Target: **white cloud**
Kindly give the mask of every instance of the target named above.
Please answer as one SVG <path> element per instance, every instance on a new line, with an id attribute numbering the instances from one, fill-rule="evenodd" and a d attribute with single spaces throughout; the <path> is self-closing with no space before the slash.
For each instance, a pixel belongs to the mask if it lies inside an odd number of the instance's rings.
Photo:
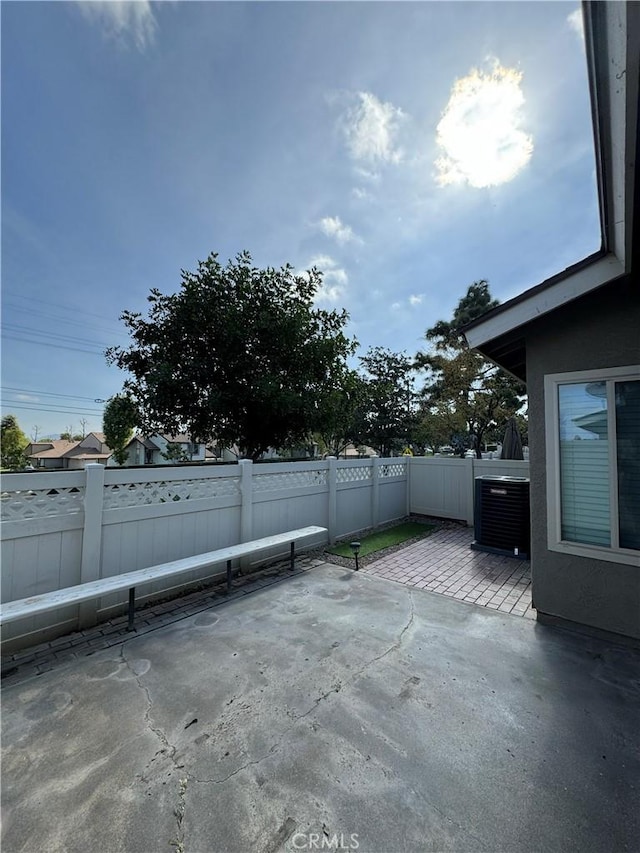
<path id="1" fill-rule="evenodd" d="M 354 198 L 360 201 L 364 201 L 370 199 L 371 195 L 366 189 L 359 187 L 354 187 L 351 191 Z"/>
<path id="2" fill-rule="evenodd" d="M 445 154 L 436 160 L 437 182 L 441 185 L 466 182 L 473 187 L 480 188 L 498 185 L 511 180 L 528 164 L 533 151 L 533 138 L 520 129 L 521 114 L 524 98 L 520 85 L 522 76 L 519 71 L 502 67 L 496 59 L 491 71 L 472 69 L 469 75 L 455 82 L 449 100 L 437 128 L 437 142 Z"/>
<path id="3" fill-rule="evenodd" d="M 410 295 L 409 298 L 409 303 L 413 306 L 421 304 L 423 300 L 423 294 L 418 294 L 414 295 Z"/>
<path id="4" fill-rule="evenodd" d="M 584 22 L 581 8 L 577 8 L 567 16 L 567 22 L 570 28 L 584 41 Z"/>
<path id="5" fill-rule="evenodd" d="M 307 265 L 307 268 L 316 267 L 322 270 L 336 266 L 336 262 L 328 255 L 316 255 L 311 259 Z"/>
<path id="6" fill-rule="evenodd" d="M 348 283 L 348 276 L 344 268 L 338 266 L 335 260 L 326 255 L 319 255 L 313 257 L 307 265 L 307 268 L 315 267 L 323 272 L 323 281 L 314 298 L 315 303 L 325 302 L 335 304 L 339 302 L 344 297 L 345 288 Z"/>
<path id="7" fill-rule="evenodd" d="M 380 179 L 380 173 L 374 170 L 367 169 L 360 167 L 355 167 L 355 172 L 359 177 L 372 183 L 379 183 Z"/>
<path id="8" fill-rule="evenodd" d="M 402 160 L 403 154 L 396 141 L 400 124 L 406 115 L 391 103 L 384 103 L 371 93 L 359 92 L 356 96 L 358 100 L 347 112 L 343 119 L 343 128 L 351 155 L 355 159 L 369 162 L 398 163 Z"/>
<path id="9" fill-rule="evenodd" d="M 123 0 L 77 0 L 81 12 L 85 18 L 101 27 L 106 36 L 120 42 L 125 42 L 129 37 L 133 41 L 137 48 L 142 51 L 153 41 L 157 27 L 157 23 L 149 0 L 133 0 L 133 2 L 123 2 Z"/>
<path id="10" fill-rule="evenodd" d="M 343 223 L 340 218 L 336 217 L 324 217 L 318 224 L 323 233 L 330 237 L 335 238 L 338 244 L 342 245 L 352 241 L 356 241 L 360 242 L 359 238 L 355 235 L 351 227 Z"/>
<path id="11" fill-rule="evenodd" d="M 394 310 L 398 310 L 402 307 L 402 303 L 400 302 L 395 302 L 391 304 L 391 309 Z"/>

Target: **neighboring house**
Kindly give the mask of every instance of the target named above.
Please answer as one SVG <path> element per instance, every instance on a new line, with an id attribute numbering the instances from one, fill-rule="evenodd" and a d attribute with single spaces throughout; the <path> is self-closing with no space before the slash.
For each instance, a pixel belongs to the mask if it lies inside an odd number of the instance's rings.
<path id="1" fill-rule="evenodd" d="M 83 440 L 76 443 L 76 445 L 64 454 L 63 459 L 65 463 L 64 467 L 71 469 L 77 469 L 84 468 L 87 463 L 95 463 L 106 464 L 112 453 L 112 451 L 105 442 L 103 433 L 95 432 L 90 432 Z"/>
<path id="2" fill-rule="evenodd" d="M 160 464 L 169 465 L 181 462 L 196 462 L 213 461 L 211 454 L 207 452 L 205 444 L 192 441 L 190 437 L 186 435 L 155 434 L 149 437 L 136 436 L 127 444 L 128 458 L 124 465 L 156 465 Z M 118 464 L 112 458 L 108 464 L 112 465 Z"/>
<path id="3" fill-rule="evenodd" d="M 33 443 L 27 449 L 27 456 L 34 467 L 48 469 L 80 469 L 90 462 L 107 463 L 112 451 L 106 444 L 102 433 L 91 432 L 82 441 L 50 440 L 52 441 Z"/>
<path id="4" fill-rule="evenodd" d="M 63 461 L 64 454 L 76 447 L 78 441 L 56 440 L 47 440 L 49 441 L 35 442 L 27 446 L 25 454 L 31 463 L 35 468 L 51 470 L 58 469 L 62 469 L 66 467 Z"/>
<path id="5" fill-rule="evenodd" d="M 601 251 L 484 315 L 464 329 L 469 345 L 526 382 L 529 399 L 529 437 L 531 472 L 532 576 L 533 603 L 541 620 L 573 623 L 638 639 L 640 634 L 640 219 L 637 172 L 640 3 L 601 2 L 584 4 L 586 46 L 595 132 L 603 239 Z"/>
<path id="6" fill-rule="evenodd" d="M 154 455 L 157 456 L 159 452 L 159 448 L 151 439 L 140 436 L 134 436 L 126 447 L 128 455 L 124 465 L 127 466 L 132 466 L 150 464 L 154 464 Z M 118 464 L 112 455 L 109 461 L 109 466 L 114 466 Z"/>

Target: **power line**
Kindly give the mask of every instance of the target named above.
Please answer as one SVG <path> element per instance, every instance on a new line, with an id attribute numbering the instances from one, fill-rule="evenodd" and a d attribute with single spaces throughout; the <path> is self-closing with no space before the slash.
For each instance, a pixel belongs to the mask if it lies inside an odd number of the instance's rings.
<path id="1" fill-rule="evenodd" d="M 100 343 L 87 339 L 47 331 L 19 324 L 9 324 L 5 323 L 2 328 L 15 332 L 25 332 L 32 335 L 52 338 L 73 343 L 84 344 L 91 346 L 98 346 L 106 348 L 109 345 Z"/>
<path id="2" fill-rule="evenodd" d="M 27 404 L 15 404 L 11 401 L 2 403 L 2 408 L 6 410 L 20 409 L 23 410 L 55 414 L 55 413 L 76 415 L 81 414 L 93 416 L 103 416 L 103 410 L 90 410 L 86 408 L 69 407 L 65 409 L 53 408 L 46 406 L 46 404 L 40 405 L 35 404 L 31 405 Z"/>
<path id="3" fill-rule="evenodd" d="M 76 319 L 72 319 L 62 316 L 41 311 L 32 307 L 21 306 L 6 299 L 2 301 L 5 308 L 9 308 L 20 313 L 26 314 L 31 318 L 35 317 L 50 321 L 52 320 L 56 322 L 70 325 L 79 326 L 86 330 L 90 328 L 107 335 L 117 335 L 124 336 L 126 333 L 123 328 L 118 328 L 117 331 L 115 326 L 108 328 L 91 323 Z"/>
<path id="4" fill-rule="evenodd" d="M 47 396 L 58 397 L 68 399 L 90 401 L 96 403 L 105 403 L 106 400 L 91 397 L 76 395 L 53 393 L 55 392 L 41 391 L 32 389 L 18 388 L 7 386 L 2 386 L 2 392 L 10 392 L 32 394 L 43 396 Z M 32 401 L 20 401 L 23 402 L 34 402 Z"/>
<path id="5" fill-rule="evenodd" d="M 104 350 L 90 350 L 83 348 L 70 346 L 48 342 L 34 340 L 5 333 L 4 338 L 39 346 L 54 348 L 84 353 L 102 357 L 104 354 Z"/>
<path id="6" fill-rule="evenodd" d="M 74 306 L 70 306 L 45 300 L 38 297 L 36 298 L 24 296 L 23 294 L 13 293 L 9 292 L 4 294 L 13 298 L 21 299 L 26 301 L 37 310 L 37 305 L 47 305 L 63 311 L 68 311 L 75 315 L 80 314 L 93 317 L 103 320 L 105 319 L 104 314 L 99 314 L 79 309 Z"/>

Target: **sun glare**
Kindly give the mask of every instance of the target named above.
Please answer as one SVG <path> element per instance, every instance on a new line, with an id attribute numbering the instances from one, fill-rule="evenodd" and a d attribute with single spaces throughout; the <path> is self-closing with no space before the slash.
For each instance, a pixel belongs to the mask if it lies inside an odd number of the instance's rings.
<path id="1" fill-rule="evenodd" d="M 437 173 L 436 180 L 441 186 L 466 182 L 472 187 L 481 188 L 502 184 L 511 180 L 528 164 L 533 151 L 533 138 L 520 128 L 524 98 L 520 85 L 522 74 L 514 69 L 505 68 L 496 61 L 490 72 L 473 68 L 467 77 L 456 80 L 446 107 L 437 128 L 437 142 L 444 153 L 435 162 Z"/>

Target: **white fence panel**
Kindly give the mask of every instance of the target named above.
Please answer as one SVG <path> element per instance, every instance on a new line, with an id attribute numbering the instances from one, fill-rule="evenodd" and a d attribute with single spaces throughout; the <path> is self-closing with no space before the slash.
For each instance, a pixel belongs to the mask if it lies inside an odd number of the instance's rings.
<path id="1" fill-rule="evenodd" d="M 474 469 L 474 477 L 489 475 L 496 476 L 529 477 L 529 462 L 520 460 L 476 460 L 472 460 Z"/>
<path id="2" fill-rule="evenodd" d="M 59 474 L 50 473 L 3 474 L 1 501 L 2 539 L 0 553 L 2 602 L 10 601 L 80 583 L 80 574 L 83 520 L 84 472 L 74 472 L 61 479 Z M 71 606 L 24 620 L 20 626 L 20 633 L 27 632 L 37 637 L 41 629 L 45 629 L 53 622 L 61 627 L 61 632 L 72 629 L 77 619 L 77 607 Z M 3 639 L 11 637 L 18 627 L 8 626 L 3 629 Z"/>
<path id="3" fill-rule="evenodd" d="M 184 506 L 183 512 L 114 523 L 105 522 L 102 535 L 101 577 L 109 577 L 235 544 L 240 541 L 240 516 L 239 507 L 230 507 L 198 511 L 198 502 L 194 501 L 188 509 Z M 145 585 L 143 595 L 137 594 L 136 599 L 140 602 L 160 597 L 210 577 L 214 574 L 224 571 L 224 567 L 217 569 L 202 569 L 184 574 L 178 579 L 168 579 Z M 114 607 L 126 603 L 127 593 L 115 593 L 101 598 L 98 612 L 99 618 L 107 618 Z"/>
<path id="4" fill-rule="evenodd" d="M 470 523 L 473 517 L 473 465 L 471 459 L 444 458 L 415 458 L 411 460 L 410 471 L 410 512 L 419 514 L 466 521 Z"/>
<path id="5" fill-rule="evenodd" d="M 267 535 L 313 524 L 329 528 L 331 539 L 353 535 L 371 527 L 403 517 L 408 511 L 408 459 L 331 460 L 301 463 L 277 463 L 266 465 L 176 466 L 148 469 L 107 468 L 91 464 L 86 470 L 11 474 L 3 478 L 1 501 L 2 515 L 2 601 L 9 601 L 223 547 Z M 24 646 L 89 624 L 121 610 L 126 596 L 115 594 L 100 601 L 67 608 L 7 626 L 2 636 L 9 646 Z M 137 598 L 143 600 L 166 595 L 211 575 L 207 569 L 179 579 L 148 585 Z M 266 559 L 285 555 L 272 553 Z"/>
<path id="6" fill-rule="evenodd" d="M 409 514 L 408 506 L 408 492 L 406 476 L 402 478 L 382 480 L 380 484 L 379 499 L 378 524 L 390 522 L 398 519 L 403 518 Z"/>
<path id="7" fill-rule="evenodd" d="M 411 459 L 409 474 L 409 500 L 410 512 L 413 513 L 464 521 L 471 526 L 474 522 L 474 482 L 476 477 L 489 475 L 500 476 L 529 477 L 529 462 L 517 460 L 493 460 L 461 459 L 449 457 L 420 458 Z"/>
<path id="8" fill-rule="evenodd" d="M 329 493 L 329 464 L 324 462 L 273 463 L 255 468 L 252 479 L 252 525 L 250 538 L 258 538 L 311 525 L 329 527 L 328 497 Z M 280 559 L 289 555 L 280 548 L 275 548 L 264 553 L 260 561 Z M 308 546 L 323 544 L 319 539 L 317 543 L 309 539 Z"/>

